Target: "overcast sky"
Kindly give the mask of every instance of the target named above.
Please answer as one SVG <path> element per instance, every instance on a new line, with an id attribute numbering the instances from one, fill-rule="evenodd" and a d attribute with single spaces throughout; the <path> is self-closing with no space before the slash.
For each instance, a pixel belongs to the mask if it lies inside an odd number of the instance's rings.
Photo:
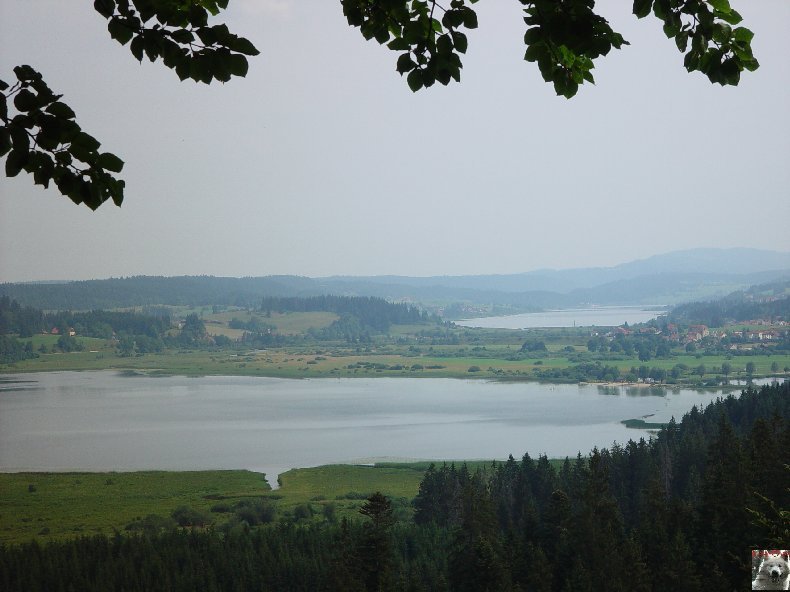
<path id="1" fill-rule="evenodd" d="M 745 246 L 790 251 L 790 63 L 787 59 L 788 0 L 732 0 L 756 35 L 753 46 L 762 68 L 743 77 L 739 87 L 712 86 L 703 75 L 685 73 L 681 55 L 653 17 L 637 21 L 625 0 L 598 2 L 599 11 L 633 44 L 596 62 L 596 86 L 585 85 L 571 101 L 556 97 L 535 66 L 522 61 L 524 24 L 516 0 L 485 0 L 476 5 L 481 27 L 471 33 L 461 83 L 412 93 L 395 69 L 396 54 L 367 41 L 346 23 L 337 0 L 234 0 L 220 19 L 261 49 L 246 78 L 209 86 L 183 82 L 160 63 L 140 64 L 107 34 L 106 25 L 88 0 L 0 0 L 0 77 L 11 82 L 15 65 L 30 63 L 76 112 L 81 127 L 125 160 L 126 199 L 120 209 L 108 202 L 96 212 L 33 184 L 31 175 L 0 179 L 0 281 L 101 278 L 110 276 L 207 274 L 229 276 L 282 274 L 423 275 L 510 273 L 542 268 L 606 266 L 684 248 Z"/>

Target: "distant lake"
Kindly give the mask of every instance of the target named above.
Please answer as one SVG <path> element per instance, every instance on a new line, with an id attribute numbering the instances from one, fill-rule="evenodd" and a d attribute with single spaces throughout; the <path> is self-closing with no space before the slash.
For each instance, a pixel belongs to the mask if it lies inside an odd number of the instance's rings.
<path id="1" fill-rule="evenodd" d="M 516 329 L 550 327 L 597 326 L 619 326 L 625 323 L 633 324 L 646 322 L 666 312 L 660 305 L 650 307 L 640 306 L 597 307 L 591 308 L 557 310 L 513 315 L 477 318 L 454 321 L 457 325 L 469 327 Z"/>
<path id="2" fill-rule="evenodd" d="M 649 421 L 661 422 L 680 417 L 694 405 L 706 405 L 721 393 L 680 389 L 608 387 L 425 378 L 332 378 L 295 380 L 255 377 L 127 377 L 111 371 L 0 375 L 0 471 L 137 470 L 150 469 L 183 470 L 244 468 L 264 472 L 271 478 L 288 469 L 334 463 L 361 463 L 389 459 L 502 459 L 511 453 L 518 458 L 525 452 L 560 457 L 648 435 L 644 431 L 625 428 L 619 421 L 651 415 Z"/>

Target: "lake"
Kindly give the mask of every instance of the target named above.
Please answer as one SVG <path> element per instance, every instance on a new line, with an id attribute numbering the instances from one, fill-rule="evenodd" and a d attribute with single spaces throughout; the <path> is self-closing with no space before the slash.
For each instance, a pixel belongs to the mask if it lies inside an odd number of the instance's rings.
<path id="1" fill-rule="evenodd" d="M 384 460 L 451 459 L 504 459 L 511 453 L 518 458 L 525 452 L 560 457 L 644 436 L 648 432 L 625 428 L 619 421 L 651 415 L 649 421 L 668 421 L 673 415 L 678 419 L 694 405 L 706 405 L 721 393 L 649 388 L 490 382 L 482 380 L 391 378 L 334 378 L 296 380 L 256 377 L 163 377 L 125 376 L 112 371 L 20 374 L 0 376 L 0 471 L 64 471 L 248 469 L 266 473 L 270 480 L 287 469 L 334 463 L 366 463 Z"/>
<path id="2" fill-rule="evenodd" d="M 619 326 L 625 323 L 633 324 L 646 322 L 666 312 L 664 308 L 657 306 L 619 306 L 556 310 L 503 316 L 487 317 L 454 321 L 458 325 L 470 327 L 516 329 L 550 327 L 567 327 L 596 326 L 600 327 Z"/>

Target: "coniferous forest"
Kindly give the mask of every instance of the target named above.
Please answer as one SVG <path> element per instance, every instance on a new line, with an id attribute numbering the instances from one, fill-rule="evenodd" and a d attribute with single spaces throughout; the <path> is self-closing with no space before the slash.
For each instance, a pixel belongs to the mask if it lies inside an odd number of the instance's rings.
<path id="1" fill-rule="evenodd" d="M 721 399 L 702 410 L 696 409 L 661 430 L 654 439 L 613 445 L 556 465 L 544 457 L 511 459 L 471 473 L 465 465 L 432 466 L 425 475 L 414 503 L 413 521 L 396 521 L 390 500 L 380 494 L 370 495 L 357 520 L 299 526 L 285 523 L 252 528 L 245 525 L 226 532 L 183 529 L 144 535 L 97 536 L 41 545 L 37 543 L 0 547 L 0 589 L 11 591 L 297 590 L 510 591 L 723 591 L 748 589 L 752 577 L 751 548 L 788 548 L 790 384 L 785 382 Z"/>

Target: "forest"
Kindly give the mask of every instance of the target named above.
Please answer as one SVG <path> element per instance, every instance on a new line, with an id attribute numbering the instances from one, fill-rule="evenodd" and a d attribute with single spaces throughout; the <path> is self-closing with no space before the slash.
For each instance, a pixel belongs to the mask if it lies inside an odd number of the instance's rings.
<path id="1" fill-rule="evenodd" d="M 713 301 L 688 303 L 675 307 L 669 316 L 670 321 L 684 323 L 695 323 L 718 327 L 729 323 L 760 319 L 790 318 L 790 297 L 786 296 L 769 299 L 754 300 L 742 292 L 738 292 L 725 298 Z"/>
<path id="2" fill-rule="evenodd" d="M 790 537 L 787 520 L 790 383 L 747 390 L 691 412 L 660 430 L 655 438 L 611 445 L 557 464 L 543 456 L 512 458 L 472 472 L 466 465 L 431 466 L 424 475 L 409 520 L 393 512 L 393 500 L 371 491 L 357 519 L 336 521 L 331 515 L 304 525 L 286 521 L 260 526 L 243 522 L 221 531 L 198 527 L 87 537 L 41 545 L 36 542 L 0 547 L 0 588 L 11 591 L 124 590 L 291 590 L 604 591 L 711 591 L 747 589 L 752 575 L 751 548 L 786 548 Z"/>

